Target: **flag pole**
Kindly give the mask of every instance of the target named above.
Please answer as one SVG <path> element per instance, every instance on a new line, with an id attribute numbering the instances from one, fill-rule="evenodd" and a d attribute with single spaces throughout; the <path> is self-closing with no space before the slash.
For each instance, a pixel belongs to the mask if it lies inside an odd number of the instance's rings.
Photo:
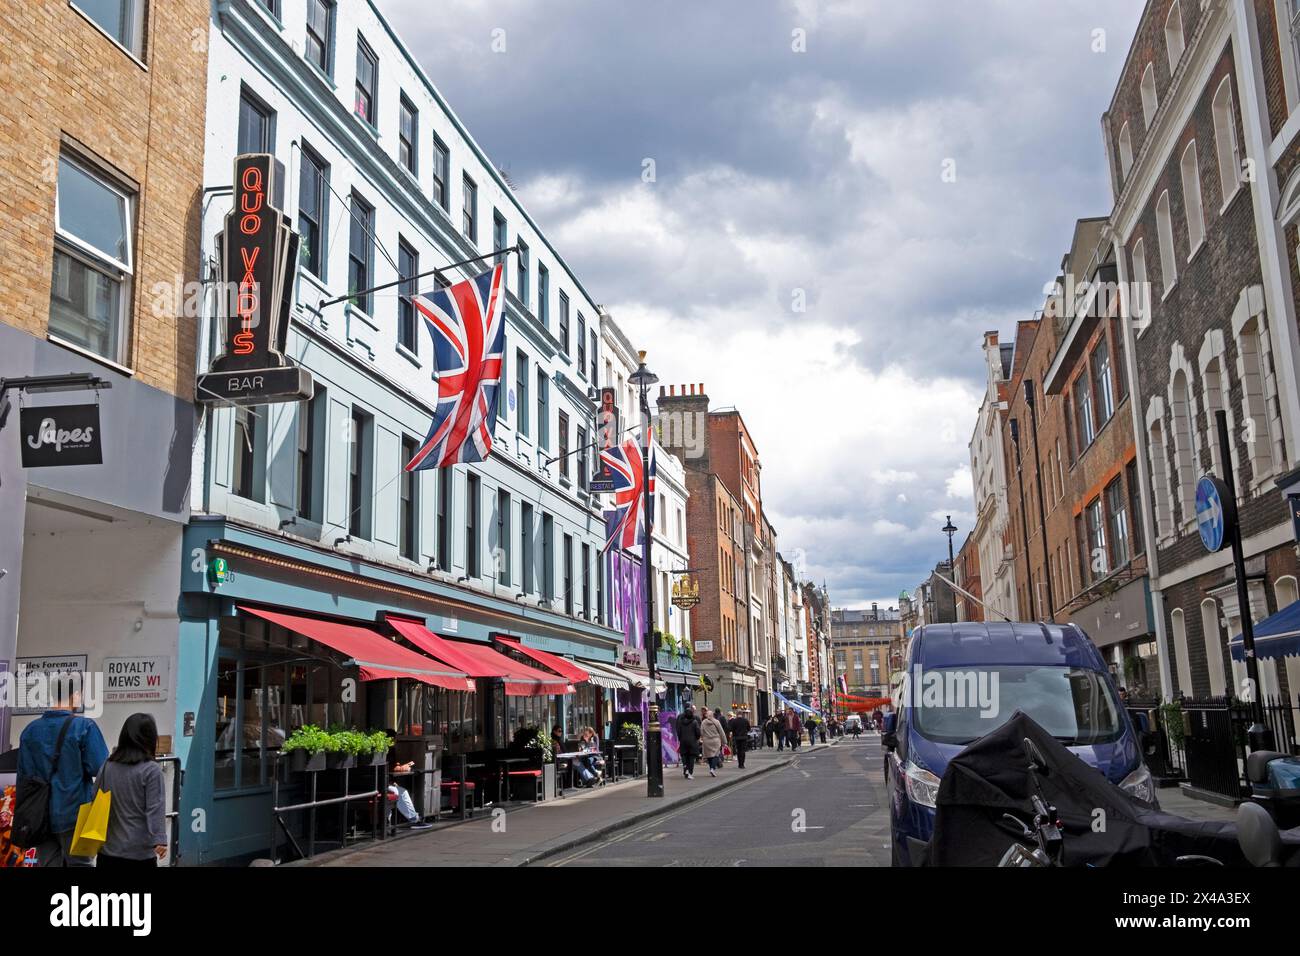
<path id="1" fill-rule="evenodd" d="M 338 296 L 319 302 L 316 307 L 318 311 L 337 303 L 383 290 L 408 282 L 434 275 L 439 275 L 457 268 L 497 256 L 503 256 L 509 253 L 519 251 L 517 245 L 508 247 L 485 254 L 456 262 L 412 276 L 402 277 L 394 281 L 360 290 L 354 290 L 344 295 Z"/>

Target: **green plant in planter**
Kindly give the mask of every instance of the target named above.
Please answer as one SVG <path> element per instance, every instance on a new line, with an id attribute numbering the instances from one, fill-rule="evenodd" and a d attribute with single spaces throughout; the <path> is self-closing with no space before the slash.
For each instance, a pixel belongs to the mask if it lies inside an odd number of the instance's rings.
<path id="1" fill-rule="evenodd" d="M 1130 655 L 1124 658 L 1123 667 L 1126 682 L 1131 685 L 1135 682 L 1141 670 L 1141 662 L 1138 657 Z"/>
<path id="2" fill-rule="evenodd" d="M 337 751 L 337 745 L 331 734 L 314 725 L 304 725 L 293 732 L 284 743 L 281 748 L 282 753 L 288 753 L 297 750 L 302 750 L 310 756 L 322 752 L 333 752 Z"/>
<path id="3" fill-rule="evenodd" d="M 345 730 L 333 735 L 338 741 L 338 748 L 340 752 L 349 757 L 360 757 L 370 753 L 375 748 L 369 736 L 355 730 Z"/>
<path id="4" fill-rule="evenodd" d="M 644 750 L 644 731 L 640 724 L 629 722 L 624 722 L 619 729 L 619 734 L 620 738 L 631 738 L 635 741 L 639 749 Z"/>
<path id="5" fill-rule="evenodd" d="M 540 751 L 544 763 L 554 763 L 552 741 L 548 734 L 544 734 L 542 727 L 528 727 L 519 729 L 515 736 L 513 744 L 527 751 Z"/>
<path id="6" fill-rule="evenodd" d="M 1184 714 L 1180 702 L 1174 701 L 1163 704 L 1159 709 L 1159 716 L 1171 744 L 1176 748 L 1181 749 L 1185 739 L 1186 728 Z"/>
<path id="7" fill-rule="evenodd" d="M 371 748 L 370 752 L 376 754 L 385 754 L 391 749 L 395 742 L 393 738 L 383 731 L 375 731 L 368 735 L 371 744 Z"/>

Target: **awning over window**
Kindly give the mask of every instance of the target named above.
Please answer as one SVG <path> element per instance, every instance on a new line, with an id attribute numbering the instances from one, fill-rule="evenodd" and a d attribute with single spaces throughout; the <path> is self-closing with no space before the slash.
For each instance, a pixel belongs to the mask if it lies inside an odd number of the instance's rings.
<path id="1" fill-rule="evenodd" d="M 697 679 L 693 673 L 662 669 L 657 669 L 656 674 L 669 684 L 688 686 L 692 686 L 696 683 Z"/>
<path id="2" fill-rule="evenodd" d="M 523 645 L 520 639 L 497 634 L 494 639 L 507 649 L 520 652 L 536 662 L 575 684 L 585 682 L 590 678 L 588 672 L 577 665 L 572 661 L 561 656 Z"/>
<path id="3" fill-rule="evenodd" d="M 1257 659 L 1279 659 L 1291 656 L 1300 656 L 1300 601 L 1296 601 L 1255 625 L 1254 637 Z M 1240 662 L 1245 660 L 1242 634 L 1237 634 L 1229 644 L 1232 659 Z"/>
<path id="4" fill-rule="evenodd" d="M 610 664 L 584 661 L 583 666 L 588 670 L 590 683 L 607 689 L 622 690 L 628 690 L 639 682 L 644 685 L 646 679 Z"/>
<path id="5" fill-rule="evenodd" d="M 358 668 L 362 681 L 402 678 L 411 678 L 427 684 L 452 690 L 475 691 L 475 684 L 466 671 L 445 667 L 438 662 L 406 648 L 364 626 L 244 606 L 240 606 L 240 610 L 315 640 L 349 657 Z"/>
<path id="6" fill-rule="evenodd" d="M 419 622 L 392 616 L 385 619 L 403 637 L 414 645 L 451 668 L 462 670 L 474 678 L 504 678 L 506 695 L 514 696 L 548 696 L 574 693 L 572 684 L 555 676 L 517 662 L 484 644 L 450 640 L 435 634 Z"/>

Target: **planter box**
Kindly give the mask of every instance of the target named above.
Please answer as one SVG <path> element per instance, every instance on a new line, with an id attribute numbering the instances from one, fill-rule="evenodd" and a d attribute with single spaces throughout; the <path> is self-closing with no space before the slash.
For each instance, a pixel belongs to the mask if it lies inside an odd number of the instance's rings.
<path id="1" fill-rule="evenodd" d="M 296 749 L 290 751 L 285 758 L 290 772 L 314 772 L 326 769 L 326 755 L 323 751 L 308 755 L 306 750 Z"/>
<path id="2" fill-rule="evenodd" d="M 326 765 L 328 769 L 349 769 L 356 766 L 356 755 L 345 754 L 341 753 L 329 753 L 326 758 Z"/>
<path id="3" fill-rule="evenodd" d="M 387 751 L 379 753 L 375 753 L 359 758 L 361 766 L 372 767 L 377 767 L 384 766 L 387 762 Z"/>

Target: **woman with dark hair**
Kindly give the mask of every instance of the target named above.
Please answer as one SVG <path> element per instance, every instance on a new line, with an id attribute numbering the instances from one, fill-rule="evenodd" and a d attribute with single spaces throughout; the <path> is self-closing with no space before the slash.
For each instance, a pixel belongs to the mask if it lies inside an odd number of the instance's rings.
<path id="1" fill-rule="evenodd" d="M 97 866 L 154 866 L 167 852 L 165 785 L 161 766 L 154 760 L 157 743 L 157 727 L 152 715 L 138 713 L 130 716 L 123 725 L 118 743 L 99 772 L 96 783 L 98 790 L 107 791 L 111 796 L 107 838 L 97 858 Z"/>

